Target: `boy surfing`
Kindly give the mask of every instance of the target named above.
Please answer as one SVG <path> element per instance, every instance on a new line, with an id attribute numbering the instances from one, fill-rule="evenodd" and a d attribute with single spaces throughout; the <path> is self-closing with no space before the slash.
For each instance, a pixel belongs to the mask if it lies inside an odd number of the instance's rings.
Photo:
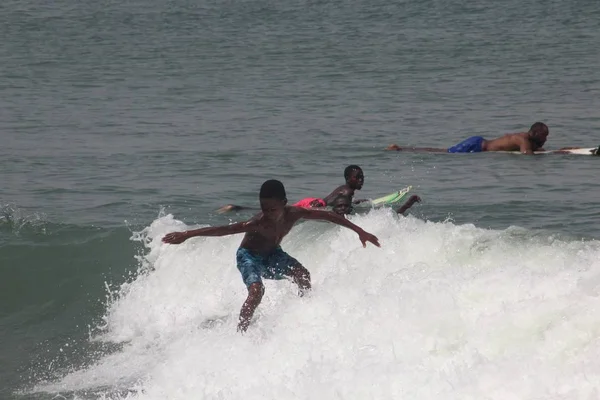
<path id="1" fill-rule="evenodd" d="M 264 294 L 262 279 L 281 279 L 290 278 L 298 285 L 300 297 L 311 288 L 310 273 L 302 264 L 282 250 L 280 246 L 281 241 L 290 231 L 295 223 L 302 219 L 322 220 L 331 222 L 351 229 L 359 235 L 359 239 L 365 248 L 368 241 L 380 248 L 377 237 L 369 233 L 336 213 L 292 206 L 288 206 L 285 189 L 279 180 L 267 180 L 260 188 L 259 198 L 262 211 L 247 221 L 224 226 L 202 228 L 190 231 L 169 233 L 162 239 L 164 243 L 179 244 L 190 238 L 198 236 L 222 236 L 245 233 L 236 255 L 237 267 L 248 290 L 248 296 L 241 308 L 238 326 L 238 331 L 245 332 L 257 307 L 260 303 Z"/>

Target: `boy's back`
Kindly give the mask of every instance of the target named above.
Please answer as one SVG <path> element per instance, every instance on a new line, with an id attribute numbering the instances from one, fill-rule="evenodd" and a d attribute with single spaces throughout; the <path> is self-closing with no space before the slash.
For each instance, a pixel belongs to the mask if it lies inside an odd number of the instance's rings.
<path id="1" fill-rule="evenodd" d="M 302 208 L 291 206 L 285 206 L 281 215 L 274 219 L 268 217 L 265 212 L 260 212 L 250 219 L 246 224 L 250 230 L 246 232 L 240 246 L 241 247 L 263 256 L 272 253 L 280 244 L 282 240 L 290 231 L 296 222 L 302 218 Z"/>

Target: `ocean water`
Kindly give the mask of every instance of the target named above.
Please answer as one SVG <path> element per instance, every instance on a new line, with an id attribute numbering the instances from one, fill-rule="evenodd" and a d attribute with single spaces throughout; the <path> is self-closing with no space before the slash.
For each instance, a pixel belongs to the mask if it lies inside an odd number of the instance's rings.
<path id="1" fill-rule="evenodd" d="M 389 399 L 596 399 L 600 380 L 598 311 L 600 304 L 597 157 L 556 156 L 405 154 L 382 150 L 390 144 L 447 147 L 473 134 L 488 137 L 524 130 L 539 119 L 551 127 L 547 148 L 597 146 L 600 123 L 600 3 L 587 0 L 567 2 L 361 1 L 137 1 L 121 2 L 61 1 L 43 4 L 26 0 L 0 3 L 0 352 L 0 399 L 272 399 Z M 374 198 L 410 184 L 423 201 L 402 218 L 389 209 L 369 210 L 350 219 L 379 237 L 382 247 L 362 247 L 353 232 L 326 223 L 300 223 L 282 245 L 311 271 L 315 290 L 299 299 L 289 281 L 266 282 L 266 295 L 247 334 L 235 333 L 237 314 L 246 294 L 233 257 L 242 237 L 197 238 L 178 246 L 161 245 L 160 238 L 169 231 L 244 220 L 250 213 L 220 215 L 214 211 L 226 203 L 256 206 L 258 188 L 265 179 L 282 179 L 291 200 L 324 195 L 343 182 L 343 169 L 351 163 L 363 167 L 366 179 L 359 197 Z"/>

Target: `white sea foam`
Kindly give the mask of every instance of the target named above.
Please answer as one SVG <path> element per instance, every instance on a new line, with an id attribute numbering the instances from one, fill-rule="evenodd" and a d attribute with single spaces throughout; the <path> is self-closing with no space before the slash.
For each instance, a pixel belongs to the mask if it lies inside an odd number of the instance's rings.
<path id="1" fill-rule="evenodd" d="M 398 217 L 388 210 L 378 210 L 363 216 L 354 216 L 351 220 L 379 237 L 382 247 L 362 247 L 355 232 L 329 224 L 309 222 L 298 225 L 284 241 L 283 248 L 311 270 L 314 289 L 308 297 L 298 298 L 293 284 L 287 281 L 266 281 L 266 294 L 246 335 L 236 333 L 237 315 L 247 293 L 235 264 L 235 252 L 242 235 L 219 238 L 194 238 L 179 246 L 161 244 L 160 239 L 169 232 L 187 227 L 169 215 L 155 220 L 142 234 L 149 248 L 137 279 L 121 287 L 117 297 L 106 307 L 106 332 L 99 340 L 125 342 L 122 350 L 107 356 L 90 367 L 69 374 L 55 383 L 38 386 L 37 390 L 51 392 L 96 392 L 101 398 L 174 399 L 597 399 L 600 370 L 600 243 L 562 240 L 517 228 L 499 231 Z"/>

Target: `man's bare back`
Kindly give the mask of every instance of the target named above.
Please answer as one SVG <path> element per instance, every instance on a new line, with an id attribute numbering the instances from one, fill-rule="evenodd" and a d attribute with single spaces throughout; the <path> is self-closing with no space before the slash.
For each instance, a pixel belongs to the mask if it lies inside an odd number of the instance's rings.
<path id="1" fill-rule="evenodd" d="M 344 175 L 346 182 L 345 184 L 338 187 L 323 199 L 327 205 L 331 205 L 336 198 L 340 196 L 347 196 L 352 200 L 355 194 L 356 190 L 361 190 L 364 183 L 364 173 L 360 167 L 356 165 L 350 165 L 344 170 Z M 356 204 L 365 200 L 353 201 Z"/>
<path id="2" fill-rule="evenodd" d="M 339 196 L 346 196 L 352 199 L 355 193 L 355 189 L 351 188 L 348 184 L 345 184 L 340 186 L 335 189 L 328 195 L 323 199 L 327 205 L 328 204 L 329 204 L 335 199 Z"/>
<path id="3" fill-rule="evenodd" d="M 531 139 L 528 132 L 505 134 L 504 136 L 490 140 L 484 140 L 482 144 L 482 151 L 519 151 L 525 154 L 531 154 L 535 151 L 542 150 L 542 147 L 538 145 L 535 141 Z"/>

